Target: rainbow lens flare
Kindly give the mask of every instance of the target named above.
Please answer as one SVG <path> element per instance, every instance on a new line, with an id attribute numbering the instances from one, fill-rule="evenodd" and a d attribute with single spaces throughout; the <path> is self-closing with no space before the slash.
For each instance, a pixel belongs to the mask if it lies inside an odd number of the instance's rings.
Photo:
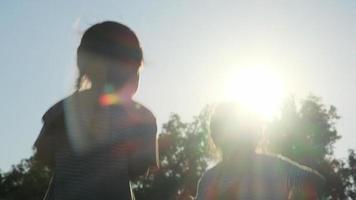
<path id="1" fill-rule="evenodd" d="M 114 93 L 107 93 L 109 94 L 104 94 L 100 96 L 99 101 L 100 105 L 103 106 L 108 106 L 118 104 L 120 103 L 120 98 L 118 94 Z"/>

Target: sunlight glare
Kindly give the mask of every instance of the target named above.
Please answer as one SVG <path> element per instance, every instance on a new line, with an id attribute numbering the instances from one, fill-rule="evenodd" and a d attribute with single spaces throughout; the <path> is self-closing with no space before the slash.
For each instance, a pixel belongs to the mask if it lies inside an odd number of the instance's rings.
<path id="1" fill-rule="evenodd" d="M 267 70 L 266 67 L 259 67 L 255 68 L 245 68 L 240 70 L 235 73 L 231 74 L 231 76 L 225 84 L 225 95 L 227 100 L 232 101 L 237 101 L 242 105 L 261 115 L 265 120 L 271 120 L 277 115 L 282 100 L 284 96 L 284 88 L 283 83 L 279 77 L 271 71 Z"/>

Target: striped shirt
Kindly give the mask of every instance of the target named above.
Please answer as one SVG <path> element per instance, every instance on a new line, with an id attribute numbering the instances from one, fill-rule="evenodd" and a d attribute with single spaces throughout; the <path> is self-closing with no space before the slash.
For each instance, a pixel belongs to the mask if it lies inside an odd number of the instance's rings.
<path id="1" fill-rule="evenodd" d="M 157 164 L 156 136 L 157 130 L 155 117 L 147 108 L 133 101 L 118 105 L 90 107 L 83 100 L 86 94 L 84 92 L 75 94 L 61 101 L 49 109 L 43 117 L 44 124 L 40 134 L 35 144 L 37 158 L 53 169 L 54 174 L 46 196 L 46 200 L 92 200 L 103 199 L 107 200 L 132 199 L 132 192 L 129 184 L 129 180 L 144 174 L 149 167 Z"/>
<path id="2" fill-rule="evenodd" d="M 216 166 L 206 171 L 201 178 L 198 185 L 197 200 L 241 200 L 283 200 L 290 199 L 299 192 L 303 192 L 305 199 L 317 199 L 317 196 L 324 182 L 324 178 L 317 172 L 307 167 L 298 164 L 281 156 L 268 155 L 262 154 L 255 154 L 253 158 L 243 167 L 239 166 L 238 160 L 233 166 L 225 167 L 223 162 L 218 163 Z"/>

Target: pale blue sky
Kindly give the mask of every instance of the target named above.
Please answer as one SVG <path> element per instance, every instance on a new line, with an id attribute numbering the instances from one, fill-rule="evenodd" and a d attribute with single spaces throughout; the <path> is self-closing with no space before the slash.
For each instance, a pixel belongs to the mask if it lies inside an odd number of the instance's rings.
<path id="1" fill-rule="evenodd" d="M 2 93 L 0 122 L 0 170 L 7 171 L 10 166 L 31 155 L 31 147 L 41 127 L 41 116 L 52 104 L 71 93 L 76 75 L 75 62 L 75 51 L 80 38 L 80 32 L 94 23 L 105 20 L 115 20 L 128 25 L 138 34 L 144 49 L 145 63 L 137 99 L 149 107 L 156 115 L 160 124 L 166 121 L 171 112 L 179 113 L 186 120 L 197 114 L 204 105 L 219 100 L 223 88 L 221 82 L 231 70 L 243 67 L 251 62 L 264 63 L 282 75 L 289 92 L 301 98 L 311 93 L 322 97 L 325 104 L 334 104 L 342 117 L 336 126 L 343 137 L 336 145 L 336 152 L 339 157 L 345 157 L 348 148 L 356 148 L 356 110 L 355 106 L 356 96 L 354 89 L 356 85 L 356 1 L 349 0 L 291 1 L 280 0 L 268 1 L 207 0 L 113 1 L 36 1 L 19 1 L 2 2 L 0 8 L 0 52 L 1 68 L 0 89 Z"/>

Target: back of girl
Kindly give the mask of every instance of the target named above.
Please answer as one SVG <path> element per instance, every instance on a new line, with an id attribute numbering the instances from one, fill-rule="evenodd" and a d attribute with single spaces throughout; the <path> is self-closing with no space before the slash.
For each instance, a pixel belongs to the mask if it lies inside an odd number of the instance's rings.
<path id="1" fill-rule="evenodd" d="M 236 200 L 241 199 L 258 200 L 262 199 L 267 200 L 304 199 L 313 200 L 321 197 L 324 182 L 324 178 L 316 171 L 285 158 L 277 155 L 257 153 L 256 150 L 262 130 L 262 121 L 259 116 L 234 102 L 218 104 L 211 118 L 210 125 L 211 136 L 216 147 L 221 150 L 222 160 L 215 166 L 205 172 L 199 181 L 197 195 L 197 200 Z"/>
<path id="2" fill-rule="evenodd" d="M 59 102 L 49 109 L 43 117 L 44 124 L 40 134 L 34 145 L 36 150 L 35 158 L 49 167 L 53 172 L 53 177 L 48 190 L 45 199 L 64 199 L 68 200 L 75 199 L 133 199 L 129 181 L 146 172 L 149 168 L 157 165 L 156 148 L 156 134 L 157 130 L 155 117 L 149 110 L 131 99 L 138 87 L 139 71 L 143 59 L 142 52 L 138 39 L 132 30 L 120 23 L 107 21 L 92 26 L 84 33 L 77 51 L 77 64 L 79 71 L 77 83 L 77 92 Z"/>

